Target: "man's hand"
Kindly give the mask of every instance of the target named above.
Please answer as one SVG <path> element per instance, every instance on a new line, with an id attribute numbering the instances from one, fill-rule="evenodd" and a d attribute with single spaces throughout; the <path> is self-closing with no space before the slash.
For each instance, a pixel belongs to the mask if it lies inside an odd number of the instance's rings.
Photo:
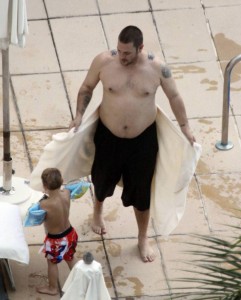
<path id="1" fill-rule="evenodd" d="M 196 140 L 192 133 L 188 124 L 184 124 L 186 125 L 180 127 L 182 132 L 186 137 L 192 146 L 193 146 L 193 143 L 197 141 Z"/>
<path id="2" fill-rule="evenodd" d="M 79 115 L 75 117 L 76 118 L 72 120 L 69 126 L 69 130 L 70 129 L 74 127 L 74 131 L 75 133 L 78 129 L 82 121 L 82 116 Z"/>

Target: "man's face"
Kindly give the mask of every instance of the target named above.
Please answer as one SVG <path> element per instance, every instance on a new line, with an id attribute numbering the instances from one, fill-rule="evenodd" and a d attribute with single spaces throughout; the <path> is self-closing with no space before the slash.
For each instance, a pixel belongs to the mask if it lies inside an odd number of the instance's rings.
<path id="1" fill-rule="evenodd" d="M 138 48 L 138 50 L 134 47 L 133 43 L 121 43 L 119 40 L 118 42 L 117 49 L 119 57 L 120 62 L 123 66 L 127 66 L 131 64 L 134 64 L 137 60 L 138 54 L 140 50 Z"/>

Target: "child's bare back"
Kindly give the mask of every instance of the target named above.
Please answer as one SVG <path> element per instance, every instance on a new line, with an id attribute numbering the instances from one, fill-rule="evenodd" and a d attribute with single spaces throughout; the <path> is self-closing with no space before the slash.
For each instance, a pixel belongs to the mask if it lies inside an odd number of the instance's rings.
<path id="1" fill-rule="evenodd" d="M 41 201 L 41 208 L 45 210 L 47 213 L 45 221 L 45 227 L 47 232 L 53 234 L 58 234 L 64 231 L 70 227 L 69 217 L 70 203 L 70 192 L 67 190 L 49 190 L 45 192 L 48 194 L 48 198 Z"/>

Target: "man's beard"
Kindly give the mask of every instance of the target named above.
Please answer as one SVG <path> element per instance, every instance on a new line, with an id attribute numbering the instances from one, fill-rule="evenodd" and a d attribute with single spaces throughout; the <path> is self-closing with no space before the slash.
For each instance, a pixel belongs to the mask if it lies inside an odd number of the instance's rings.
<path id="1" fill-rule="evenodd" d="M 120 61 L 123 66 L 127 66 L 133 64 L 137 61 L 137 57 L 136 55 L 133 59 L 129 60 L 125 59 L 121 59 Z"/>
<path id="2" fill-rule="evenodd" d="M 122 65 L 126 66 L 132 63 L 132 62 L 125 59 L 122 59 L 121 62 Z"/>

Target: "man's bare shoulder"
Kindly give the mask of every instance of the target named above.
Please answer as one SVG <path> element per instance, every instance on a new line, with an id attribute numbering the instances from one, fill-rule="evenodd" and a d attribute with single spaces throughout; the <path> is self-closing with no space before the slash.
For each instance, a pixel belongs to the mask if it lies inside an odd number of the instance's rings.
<path id="1" fill-rule="evenodd" d="M 171 70 L 169 66 L 156 54 L 152 52 L 148 51 L 143 52 L 144 60 L 159 74 L 160 78 L 167 78 L 171 77 Z"/>
<path id="2" fill-rule="evenodd" d="M 113 58 L 117 55 L 117 51 L 115 50 L 111 50 L 109 51 L 105 51 L 99 54 L 95 57 L 95 61 L 101 63 L 105 62 L 103 63 L 105 63 L 109 61 L 113 60 Z"/>
<path id="3" fill-rule="evenodd" d="M 153 67 L 159 73 L 161 78 L 166 79 L 172 77 L 171 69 L 169 65 L 162 60 L 161 59 L 159 56 L 154 54 L 150 52 L 147 53 L 147 58 L 150 62 Z"/>
<path id="4" fill-rule="evenodd" d="M 113 62 L 113 54 L 112 56 L 111 51 L 105 51 L 100 53 L 93 59 L 90 70 L 93 70 L 99 72 L 101 71 L 103 67 L 107 66 L 112 60 Z"/>

